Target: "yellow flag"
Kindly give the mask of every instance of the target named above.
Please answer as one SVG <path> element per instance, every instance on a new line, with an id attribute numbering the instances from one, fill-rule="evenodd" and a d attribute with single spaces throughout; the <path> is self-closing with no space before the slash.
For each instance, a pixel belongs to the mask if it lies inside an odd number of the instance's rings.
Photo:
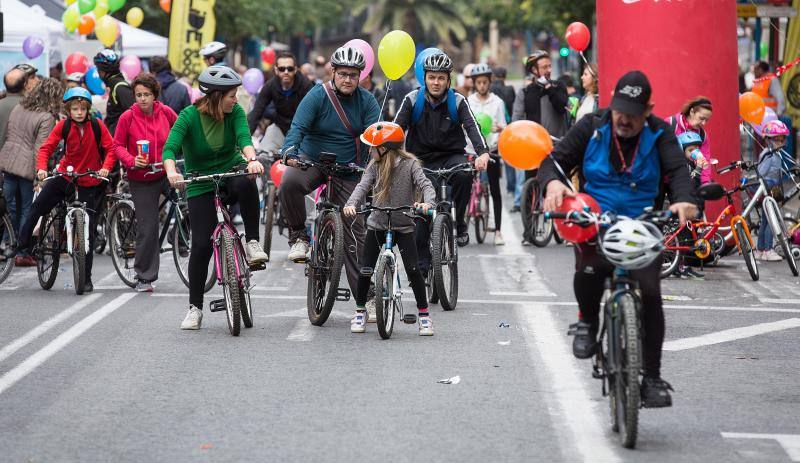
<path id="1" fill-rule="evenodd" d="M 169 37 L 168 58 L 174 71 L 181 76 L 185 76 L 194 81 L 206 66 L 199 54 L 199 50 L 204 44 L 214 40 L 216 22 L 213 10 L 215 0 L 172 0 Z"/>
<path id="2" fill-rule="evenodd" d="M 786 99 L 786 115 L 792 118 L 794 127 L 798 127 L 800 123 L 800 65 L 796 65 L 781 76 L 781 81 Z M 787 37 L 785 44 L 784 63 L 788 63 L 794 61 L 800 54 L 800 15 L 790 19 Z M 794 8 L 800 10 L 800 0 L 794 0 Z"/>

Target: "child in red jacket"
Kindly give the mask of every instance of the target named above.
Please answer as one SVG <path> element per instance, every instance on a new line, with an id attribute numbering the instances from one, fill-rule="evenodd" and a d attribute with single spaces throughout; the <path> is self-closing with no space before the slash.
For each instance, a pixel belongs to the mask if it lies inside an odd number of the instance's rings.
<path id="1" fill-rule="evenodd" d="M 38 153 L 37 166 L 37 178 L 41 181 L 47 177 L 47 164 L 63 137 L 64 125 L 69 123 L 69 131 L 65 140 L 64 156 L 59 162 L 57 172 L 66 173 L 71 166 L 74 173 L 79 174 L 94 170 L 102 177 L 107 177 L 115 161 L 114 156 L 101 156 L 101 149 L 108 154 L 114 150 L 114 141 L 107 129 L 101 121 L 91 121 L 90 115 L 91 103 L 91 96 L 87 90 L 77 87 L 68 90 L 63 97 L 65 108 L 69 119 L 58 122 Z M 95 249 L 96 209 L 105 192 L 104 181 L 86 175 L 75 180 L 65 177 L 53 178 L 44 183 L 39 194 L 32 204 L 30 214 L 20 230 L 20 248 L 32 251 L 33 244 L 31 239 L 33 230 L 40 218 L 48 214 L 58 203 L 71 194 L 77 182 L 77 198 L 86 204 L 89 214 L 89 250 Z M 86 254 L 86 283 L 83 292 L 90 292 L 94 289 L 91 280 L 93 251 Z M 100 137 L 95 136 L 95 128 L 100 129 Z"/>

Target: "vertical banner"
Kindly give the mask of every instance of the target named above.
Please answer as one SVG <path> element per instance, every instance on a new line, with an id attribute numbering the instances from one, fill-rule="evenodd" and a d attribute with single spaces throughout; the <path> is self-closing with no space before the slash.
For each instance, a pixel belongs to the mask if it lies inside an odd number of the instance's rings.
<path id="1" fill-rule="evenodd" d="M 203 61 L 199 54 L 199 50 L 204 44 L 213 40 L 214 36 L 216 23 L 213 10 L 215 0 L 172 0 L 170 19 L 170 26 L 168 52 L 168 58 L 175 72 L 181 76 L 185 76 L 194 81 L 205 66 Z"/>
<path id="2" fill-rule="evenodd" d="M 794 127 L 800 127 L 800 65 L 796 65 L 782 75 L 781 80 L 786 98 L 786 115 L 792 118 Z M 790 63 L 800 56 L 800 14 L 789 20 L 788 34 L 785 43 L 785 51 L 783 59 L 783 63 Z M 800 0 L 794 0 L 793 7 L 800 11 Z"/>

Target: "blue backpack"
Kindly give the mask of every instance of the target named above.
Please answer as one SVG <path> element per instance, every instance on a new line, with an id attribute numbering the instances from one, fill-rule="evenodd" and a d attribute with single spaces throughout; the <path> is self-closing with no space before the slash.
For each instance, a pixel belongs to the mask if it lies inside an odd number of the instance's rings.
<path id="1" fill-rule="evenodd" d="M 418 91 L 415 103 L 412 109 L 412 122 L 415 126 L 421 119 L 426 102 L 425 95 L 425 88 L 421 87 Z M 447 108 L 453 123 L 458 124 L 460 123 L 456 103 L 455 93 L 453 89 L 448 89 L 446 100 Z"/>

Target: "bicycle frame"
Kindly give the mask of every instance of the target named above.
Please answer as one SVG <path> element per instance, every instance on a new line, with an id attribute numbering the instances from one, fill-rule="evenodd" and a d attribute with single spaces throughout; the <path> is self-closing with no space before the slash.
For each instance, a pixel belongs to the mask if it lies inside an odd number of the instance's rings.
<path id="1" fill-rule="evenodd" d="M 482 181 L 479 175 L 475 175 L 473 179 L 470 199 L 468 207 L 467 212 L 468 217 L 477 217 L 481 215 L 478 211 L 480 199 L 484 192 L 484 186 Z"/>
<path id="2" fill-rule="evenodd" d="M 223 204 L 219 192 L 219 183 L 215 182 L 215 196 L 214 200 L 217 218 L 218 222 L 212 234 L 213 254 L 216 276 L 219 285 L 223 284 L 222 266 L 220 248 L 220 235 L 225 228 L 234 237 L 240 238 L 239 234 L 232 222 L 230 215 L 227 209 Z M 242 262 L 240 262 L 240 253 L 233 252 L 237 282 L 240 288 L 242 288 Z M 234 242 L 241 244 L 238 239 Z M 243 288 L 247 291 L 251 288 Z"/>

